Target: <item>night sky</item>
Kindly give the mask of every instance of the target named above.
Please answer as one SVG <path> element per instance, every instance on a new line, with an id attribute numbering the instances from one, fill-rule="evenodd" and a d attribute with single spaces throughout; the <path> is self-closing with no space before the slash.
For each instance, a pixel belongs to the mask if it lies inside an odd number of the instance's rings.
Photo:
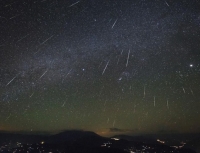
<path id="1" fill-rule="evenodd" d="M 68 0 L 0 0 L 0 131 L 57 132 L 72 129 L 77 129 L 93 131 L 101 135 L 112 135 L 121 133 L 130 134 L 171 133 L 189 133 L 200 132 L 200 9 L 200 2 L 196 0 L 93 0 Z"/>

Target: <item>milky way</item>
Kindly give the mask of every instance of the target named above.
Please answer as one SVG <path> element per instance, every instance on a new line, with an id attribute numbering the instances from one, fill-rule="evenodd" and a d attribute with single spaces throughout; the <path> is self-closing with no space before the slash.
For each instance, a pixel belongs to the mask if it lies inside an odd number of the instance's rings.
<path id="1" fill-rule="evenodd" d="M 91 130 L 103 135 L 107 135 L 120 132 L 134 134 L 142 133 L 191 132 L 200 132 L 199 112 L 200 104 L 200 85 L 200 2 L 193 0 L 176 1 L 168 0 L 155 1 L 139 0 L 117 0 L 113 1 L 109 0 L 103 1 L 99 0 L 61 1 L 56 0 L 16 1 L 1 1 L 0 12 L 0 94 L 0 130 L 13 131 L 37 131 L 54 132 L 67 129 L 76 129 Z"/>

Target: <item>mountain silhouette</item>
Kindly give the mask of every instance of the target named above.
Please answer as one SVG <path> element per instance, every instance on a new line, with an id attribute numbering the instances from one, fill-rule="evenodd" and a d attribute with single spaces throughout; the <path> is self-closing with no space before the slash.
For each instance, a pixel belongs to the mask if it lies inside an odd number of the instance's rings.
<path id="1" fill-rule="evenodd" d="M 73 130 L 66 130 L 68 131 L 64 131 L 60 133 L 50 136 L 48 141 L 46 142 L 53 143 L 61 143 L 70 142 L 68 141 L 72 142 L 76 142 L 78 143 L 79 141 L 83 143 L 84 143 L 84 140 L 90 141 L 91 139 L 94 143 L 95 140 L 104 140 L 108 138 L 104 138 L 100 136 L 93 132 L 89 131 Z"/>

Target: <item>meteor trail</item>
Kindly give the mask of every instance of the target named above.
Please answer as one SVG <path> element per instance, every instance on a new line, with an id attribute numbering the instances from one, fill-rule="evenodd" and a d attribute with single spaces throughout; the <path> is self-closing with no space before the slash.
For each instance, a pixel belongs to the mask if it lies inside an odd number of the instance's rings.
<path id="1" fill-rule="evenodd" d="M 105 70 L 106 70 L 108 65 L 110 61 L 111 60 L 109 60 L 106 65 L 102 73 L 102 76 L 104 74 Z"/>
<path id="2" fill-rule="evenodd" d="M 81 1 L 78 1 L 74 3 L 67 7 L 71 7 L 79 3 Z"/>
<path id="3" fill-rule="evenodd" d="M 107 120 L 107 125 L 109 122 L 109 117 Z"/>
<path id="4" fill-rule="evenodd" d="M 51 36 L 41 43 L 41 45 L 45 43 L 53 37 L 55 35 L 53 35 Z"/>
<path id="5" fill-rule="evenodd" d="M 34 92 L 29 96 L 31 98 L 33 96 Z"/>
<path id="6" fill-rule="evenodd" d="M 169 5 L 165 0 L 166 5 L 169 7 Z"/>
<path id="7" fill-rule="evenodd" d="M 120 55 L 121 56 L 123 52 L 123 48 L 121 52 L 121 53 L 119 56 L 117 63 L 118 66 L 118 64 L 120 59 Z"/>
<path id="8" fill-rule="evenodd" d="M 112 26 L 112 30 L 113 29 L 118 19 L 117 18 Z"/>
<path id="9" fill-rule="evenodd" d="M 184 93 L 185 93 L 185 90 L 183 86 L 182 88 Z"/>
<path id="10" fill-rule="evenodd" d="M 66 102 L 64 102 L 62 106 L 63 108 L 65 106 Z"/>
<path id="11" fill-rule="evenodd" d="M 48 69 L 40 76 L 39 80 L 40 79 L 47 73 Z"/>
<path id="12" fill-rule="evenodd" d="M 65 78 L 69 75 L 72 70 L 72 67 L 67 74 L 62 81 L 63 84 Z"/>
<path id="13" fill-rule="evenodd" d="M 11 117 L 11 113 L 5 120 L 6 121 Z"/>
<path id="14" fill-rule="evenodd" d="M 169 103 L 167 99 L 167 107 L 169 110 Z"/>
<path id="15" fill-rule="evenodd" d="M 15 77 L 10 80 L 6 85 L 7 87 L 17 76 L 21 73 L 18 73 Z"/>
<path id="16" fill-rule="evenodd" d="M 128 54 L 127 58 L 126 67 L 128 66 L 129 58 L 130 52 L 130 48 Z"/>
<path id="17" fill-rule="evenodd" d="M 113 122 L 113 128 L 115 125 L 115 119 Z"/>

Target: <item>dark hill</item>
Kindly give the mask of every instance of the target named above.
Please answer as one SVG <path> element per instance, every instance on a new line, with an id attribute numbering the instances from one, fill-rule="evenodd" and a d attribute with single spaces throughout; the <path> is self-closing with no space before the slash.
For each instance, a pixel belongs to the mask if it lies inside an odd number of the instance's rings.
<path id="1" fill-rule="evenodd" d="M 79 143 L 79 142 L 84 144 L 84 142 L 95 142 L 97 141 L 107 139 L 100 136 L 93 132 L 88 131 L 72 130 L 67 130 L 69 131 L 64 131 L 55 135 L 52 135 L 47 142 L 50 143 L 60 143 L 71 142 L 75 143 L 73 142 Z"/>

